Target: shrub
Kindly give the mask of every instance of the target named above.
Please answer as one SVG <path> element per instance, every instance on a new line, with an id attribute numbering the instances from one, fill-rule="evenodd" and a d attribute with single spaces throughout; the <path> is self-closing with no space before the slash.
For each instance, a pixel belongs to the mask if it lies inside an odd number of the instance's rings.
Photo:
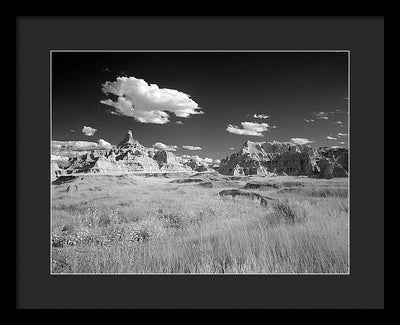
<path id="1" fill-rule="evenodd" d="M 268 215 L 268 219 L 271 224 L 280 224 L 293 225 L 299 223 L 304 223 L 307 216 L 307 206 L 304 206 L 304 204 L 297 201 L 293 202 L 289 199 L 285 199 L 287 200 L 274 202 L 273 207 L 273 212 Z"/>

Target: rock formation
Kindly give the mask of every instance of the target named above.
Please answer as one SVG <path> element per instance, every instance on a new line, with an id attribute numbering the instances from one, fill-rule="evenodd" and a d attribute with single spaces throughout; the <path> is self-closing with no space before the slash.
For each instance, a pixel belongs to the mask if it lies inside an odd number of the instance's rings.
<path id="1" fill-rule="evenodd" d="M 223 190 L 219 192 L 220 197 L 221 196 L 227 196 L 236 197 L 236 196 L 249 198 L 253 200 L 258 201 L 262 205 L 268 205 L 268 200 L 275 200 L 274 198 L 267 196 L 259 194 L 259 193 L 237 189 L 229 189 L 227 190 Z"/>
<path id="2" fill-rule="evenodd" d="M 240 151 L 229 156 L 222 160 L 218 171 L 223 174 L 228 175 L 299 175 L 314 176 L 323 178 L 342 177 L 348 176 L 347 164 L 348 154 L 348 150 L 344 148 L 329 148 L 325 147 L 317 150 L 308 145 L 301 145 L 288 142 L 256 142 L 246 141 L 243 147 Z"/>
<path id="3" fill-rule="evenodd" d="M 189 167 L 193 170 L 197 172 L 210 172 L 215 171 L 214 169 L 210 167 L 207 163 L 202 162 L 198 162 L 194 160 L 191 160 L 185 163 L 185 165 Z"/>
<path id="4" fill-rule="evenodd" d="M 64 168 L 60 168 L 60 164 L 52 163 L 52 178 L 62 174 L 89 173 L 117 173 L 140 172 L 158 173 L 161 172 L 192 172 L 193 170 L 188 166 L 182 163 L 173 153 L 163 150 L 157 150 L 153 148 L 147 148 L 140 144 L 138 140 L 134 139 L 131 129 L 129 130 L 123 140 L 116 146 L 114 146 L 110 149 L 94 149 L 75 154 L 75 156 L 70 158 L 66 163 L 64 160 Z"/>
<path id="5" fill-rule="evenodd" d="M 51 162 L 51 179 L 52 181 L 56 179 L 56 178 L 62 174 L 62 172 L 57 163 L 55 162 Z"/>
<path id="6" fill-rule="evenodd" d="M 181 162 L 172 152 L 164 150 L 162 150 L 154 153 L 153 159 L 159 164 L 160 171 L 167 172 L 188 171 L 192 171 L 192 169 L 188 166 L 182 163 Z"/>
<path id="7" fill-rule="evenodd" d="M 107 148 L 97 146 L 90 150 L 77 150 L 71 151 L 69 146 L 61 146 L 58 142 L 53 151 L 51 166 L 51 178 L 54 179 L 61 175 L 80 173 L 126 173 L 135 172 L 154 173 L 211 172 L 217 171 L 222 174 L 242 177 L 246 175 L 302 175 L 319 177 L 323 178 L 342 177 L 348 176 L 348 149 L 327 147 L 315 149 L 308 145 L 301 145 L 288 142 L 256 142 L 246 141 L 243 147 L 240 151 L 225 158 L 220 163 L 215 161 L 210 163 L 211 159 L 202 159 L 196 156 L 184 156 L 180 157 L 169 151 L 152 148 L 146 148 L 133 137 L 132 131 L 129 130 L 124 138 L 118 145 Z"/>

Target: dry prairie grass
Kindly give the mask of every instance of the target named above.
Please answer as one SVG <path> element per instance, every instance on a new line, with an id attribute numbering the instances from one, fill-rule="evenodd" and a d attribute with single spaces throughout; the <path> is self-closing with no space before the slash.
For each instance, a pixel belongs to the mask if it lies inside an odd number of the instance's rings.
<path id="1" fill-rule="evenodd" d="M 349 272 L 348 257 L 348 202 L 342 188 L 339 192 L 322 186 L 317 189 L 283 193 L 272 190 L 267 193 L 277 197 L 266 208 L 246 198 L 223 198 L 216 195 L 220 189 L 205 188 L 191 184 L 185 185 L 170 184 L 168 179 L 131 177 L 117 180 L 94 177 L 80 180 L 78 192 L 64 192 L 67 184 L 52 186 L 52 273 L 345 273 Z M 96 191 L 87 190 L 96 186 Z"/>

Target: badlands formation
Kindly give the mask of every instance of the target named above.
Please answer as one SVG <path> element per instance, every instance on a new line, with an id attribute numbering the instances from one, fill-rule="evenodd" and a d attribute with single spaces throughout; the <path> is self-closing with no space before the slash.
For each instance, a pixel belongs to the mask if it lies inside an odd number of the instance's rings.
<path id="1" fill-rule="evenodd" d="M 186 172 L 215 171 L 212 166 L 206 163 L 196 161 L 190 158 L 185 158 L 174 155 L 171 151 L 159 150 L 152 148 L 147 148 L 140 144 L 139 141 L 133 138 L 132 131 L 129 130 L 123 140 L 117 146 L 113 146 L 110 150 L 105 148 L 80 151 L 68 150 L 68 148 L 61 148 L 57 151 L 53 153 L 56 158 L 51 164 L 52 170 L 52 180 L 61 175 L 80 173 L 99 173 L 103 174 L 124 173 L 163 173 Z M 56 159 L 61 158 L 63 153 L 71 157 L 67 160 Z"/>
<path id="2" fill-rule="evenodd" d="M 308 145 L 301 145 L 288 142 L 256 142 L 246 141 L 243 147 L 240 151 L 229 156 L 222 160 L 218 170 L 221 174 L 232 175 L 273 175 L 314 176 L 320 178 L 348 177 L 348 149 L 344 148 L 330 147 L 326 147 L 315 149 Z"/>
<path id="3" fill-rule="evenodd" d="M 348 177 L 348 149 L 342 148 L 326 147 L 315 149 L 308 145 L 300 145 L 288 142 L 256 142 L 246 141 L 241 150 L 223 159 L 219 165 L 215 163 L 210 164 L 191 158 L 177 156 L 170 151 L 147 148 L 140 144 L 129 130 L 125 137 L 118 145 L 111 148 L 99 148 L 83 151 L 72 151 L 67 148 L 59 148 L 52 152 L 55 158 L 51 163 L 51 175 L 53 180 L 62 175 L 81 173 L 99 173 L 103 174 L 126 173 L 149 173 L 204 172 L 217 171 L 221 174 L 237 176 L 250 175 L 278 175 L 311 176 L 321 178 Z M 69 159 L 65 156 L 67 152 Z"/>

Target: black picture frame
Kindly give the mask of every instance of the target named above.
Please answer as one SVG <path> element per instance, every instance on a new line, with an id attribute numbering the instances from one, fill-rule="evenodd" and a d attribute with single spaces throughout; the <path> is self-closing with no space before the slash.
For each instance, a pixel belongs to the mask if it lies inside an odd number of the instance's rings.
<path id="1" fill-rule="evenodd" d="M 384 17 L 24 17 L 16 17 L 17 81 L 17 241 L 16 263 L 17 267 L 17 308 L 273 308 L 384 308 L 384 160 L 374 160 L 374 176 L 366 178 L 371 172 L 371 163 L 365 163 L 365 153 L 373 148 L 375 157 L 384 157 Z M 351 172 L 350 197 L 350 275 L 198 275 L 194 276 L 174 275 L 90 275 L 58 276 L 50 275 L 49 260 L 50 188 L 49 154 L 50 128 L 50 95 L 49 62 L 50 50 L 87 50 L 135 50 L 177 49 L 188 50 L 206 49 L 241 50 L 261 49 L 266 50 L 349 50 L 351 55 L 351 143 L 350 164 Z"/>

